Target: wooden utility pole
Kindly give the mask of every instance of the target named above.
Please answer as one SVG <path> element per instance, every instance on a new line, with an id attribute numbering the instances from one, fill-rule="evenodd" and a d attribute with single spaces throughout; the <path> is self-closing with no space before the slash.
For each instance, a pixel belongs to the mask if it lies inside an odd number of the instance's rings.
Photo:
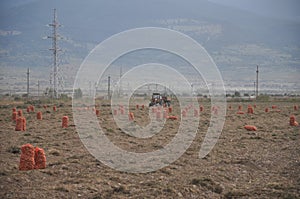
<path id="1" fill-rule="evenodd" d="M 254 80 L 254 88 L 253 93 L 254 91 L 254 97 L 256 94 L 256 82 Z"/>
<path id="2" fill-rule="evenodd" d="M 27 72 L 27 98 L 29 98 L 29 82 L 30 80 L 29 79 L 30 71 L 28 67 Z"/>
<path id="3" fill-rule="evenodd" d="M 120 66 L 120 70 L 119 79 L 119 93 L 118 91 L 119 98 L 122 94 L 121 95 L 122 92 L 122 84 L 121 79 L 123 74 L 122 73 L 122 66 Z"/>
<path id="4" fill-rule="evenodd" d="M 92 83 L 93 82 L 89 81 L 89 96 L 92 96 Z"/>
<path id="5" fill-rule="evenodd" d="M 258 77 L 259 71 L 258 66 L 257 64 L 256 77 L 256 97 L 258 97 Z"/>
<path id="6" fill-rule="evenodd" d="M 39 98 L 40 90 L 40 84 L 39 79 L 37 84 L 38 88 L 38 96 Z"/>
<path id="7" fill-rule="evenodd" d="M 112 98 L 111 97 L 110 90 L 110 85 L 111 81 L 110 83 L 111 79 L 111 78 L 112 77 L 108 76 L 108 99 Z"/>

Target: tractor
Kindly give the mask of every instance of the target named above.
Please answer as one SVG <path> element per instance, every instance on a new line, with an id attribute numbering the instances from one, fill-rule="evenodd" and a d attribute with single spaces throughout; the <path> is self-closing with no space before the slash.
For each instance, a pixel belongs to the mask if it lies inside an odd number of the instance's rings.
<path id="1" fill-rule="evenodd" d="M 165 106 L 169 107 L 171 104 L 171 98 L 166 95 L 162 95 L 159 93 L 153 93 L 152 96 L 151 100 L 149 104 L 149 107 L 154 106 Z"/>

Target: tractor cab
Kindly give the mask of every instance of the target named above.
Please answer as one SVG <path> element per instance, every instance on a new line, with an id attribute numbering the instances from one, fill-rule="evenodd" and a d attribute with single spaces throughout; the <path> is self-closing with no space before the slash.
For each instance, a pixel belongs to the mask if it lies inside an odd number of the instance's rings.
<path id="1" fill-rule="evenodd" d="M 171 103 L 171 99 L 165 95 L 161 95 L 160 93 L 153 93 L 152 96 L 151 101 L 150 99 L 149 107 L 154 106 L 167 106 L 169 107 Z"/>

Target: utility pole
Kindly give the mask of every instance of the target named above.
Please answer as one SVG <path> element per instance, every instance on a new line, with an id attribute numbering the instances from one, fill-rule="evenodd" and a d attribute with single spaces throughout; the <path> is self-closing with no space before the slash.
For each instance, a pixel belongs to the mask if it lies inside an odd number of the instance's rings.
<path id="1" fill-rule="evenodd" d="M 30 71 L 28 67 L 27 72 L 27 98 L 29 98 L 29 82 L 30 80 L 29 79 Z"/>
<path id="2" fill-rule="evenodd" d="M 8 84 L 9 88 L 9 96 L 13 95 L 10 93 L 12 93 L 11 90 L 10 84 Z"/>
<path id="3" fill-rule="evenodd" d="M 258 97 L 258 77 L 259 71 L 258 66 L 257 64 L 256 77 L 256 97 Z"/>
<path id="4" fill-rule="evenodd" d="M 39 79 L 37 84 L 38 88 L 38 97 L 39 99 L 40 89 L 40 84 Z"/>
<path id="5" fill-rule="evenodd" d="M 89 96 L 92 96 L 92 83 L 93 82 L 89 81 Z"/>
<path id="6" fill-rule="evenodd" d="M 93 92 L 94 98 L 96 98 L 98 86 L 98 83 L 96 81 L 94 84 L 94 94 Z"/>
<path id="7" fill-rule="evenodd" d="M 54 98 L 58 98 L 58 65 L 57 61 L 58 53 L 59 50 L 57 45 L 57 41 L 60 37 L 57 32 L 57 30 L 61 25 L 58 23 L 57 18 L 56 9 L 54 9 L 53 12 L 53 22 L 50 24 L 48 25 L 52 27 L 52 36 L 49 36 L 47 37 L 52 39 L 52 48 L 50 49 L 53 53 L 53 74 L 53 78 L 52 76 L 50 82 L 53 82 L 53 86 L 52 87 L 53 91 L 52 96 Z"/>
<path id="8" fill-rule="evenodd" d="M 123 74 L 122 73 L 122 66 L 120 66 L 120 70 L 119 79 L 119 97 L 121 97 L 122 90 L 122 86 L 121 79 Z"/>
<path id="9" fill-rule="evenodd" d="M 254 88 L 253 93 L 254 91 L 254 97 L 256 94 L 256 82 L 254 80 Z"/>
<path id="10" fill-rule="evenodd" d="M 110 83 L 111 79 L 111 78 L 112 77 L 108 76 L 108 97 L 109 101 L 111 97 L 110 90 L 110 85 L 111 81 Z"/>
<path id="11" fill-rule="evenodd" d="M 147 91 L 147 95 L 151 95 L 151 91 L 149 83 L 147 86 L 148 87 Z"/>

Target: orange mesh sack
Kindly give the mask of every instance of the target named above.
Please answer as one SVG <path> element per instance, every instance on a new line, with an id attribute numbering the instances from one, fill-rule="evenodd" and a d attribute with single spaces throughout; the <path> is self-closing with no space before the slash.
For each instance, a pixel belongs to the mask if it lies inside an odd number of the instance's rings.
<path id="1" fill-rule="evenodd" d="M 133 121 L 134 119 L 134 113 L 133 112 L 129 112 L 128 117 L 129 121 Z"/>
<path id="2" fill-rule="evenodd" d="M 239 112 L 240 111 L 242 110 L 242 106 L 240 104 L 238 107 Z"/>
<path id="3" fill-rule="evenodd" d="M 244 112 L 242 111 L 238 111 L 237 114 L 244 114 Z"/>
<path id="4" fill-rule="evenodd" d="M 201 104 L 200 108 L 200 112 L 204 111 L 204 108 Z"/>
<path id="5" fill-rule="evenodd" d="M 20 161 L 19 170 L 29 170 L 34 169 L 35 163 L 34 157 L 35 155 L 35 151 L 34 147 L 30 144 L 26 144 L 21 147 L 21 152 Z"/>
<path id="6" fill-rule="evenodd" d="M 179 118 L 175 116 L 167 116 L 167 119 L 176 120 Z"/>
<path id="7" fill-rule="evenodd" d="M 35 157 L 34 155 L 35 164 L 34 168 L 37 169 L 45 169 L 46 167 L 46 158 L 44 150 L 41 148 L 36 147 L 35 150 Z"/>
<path id="8" fill-rule="evenodd" d="M 18 119 L 17 117 L 16 124 L 15 131 L 23 131 L 23 119 L 24 118 L 20 117 Z"/>
<path id="9" fill-rule="evenodd" d="M 17 120 L 17 112 L 16 111 L 12 113 L 12 120 L 15 121 Z"/>
<path id="10" fill-rule="evenodd" d="M 245 125 L 244 128 L 249 131 L 257 131 L 257 127 L 252 125 Z"/>
<path id="11" fill-rule="evenodd" d="M 62 128 L 67 128 L 68 126 L 69 119 L 68 116 L 64 116 L 62 119 Z"/>
<path id="12" fill-rule="evenodd" d="M 18 116 L 22 117 L 23 115 L 23 111 L 22 110 L 18 110 Z"/>
<path id="13" fill-rule="evenodd" d="M 163 118 L 167 119 L 168 115 L 168 111 L 166 110 L 164 110 L 163 113 Z"/>
<path id="14" fill-rule="evenodd" d="M 42 120 L 42 112 L 37 112 L 37 120 Z"/>
<path id="15" fill-rule="evenodd" d="M 125 112 L 124 108 L 121 108 L 120 111 L 123 116 L 125 113 Z"/>
<path id="16" fill-rule="evenodd" d="M 182 114 L 182 117 L 186 117 L 187 115 L 187 113 L 184 109 L 181 114 Z"/>
<path id="17" fill-rule="evenodd" d="M 117 115 L 118 113 L 117 109 L 114 109 L 113 111 L 113 115 Z"/>
<path id="18" fill-rule="evenodd" d="M 298 126 L 299 125 L 297 121 L 296 120 L 294 115 L 291 115 L 290 118 L 290 126 Z"/>
<path id="19" fill-rule="evenodd" d="M 213 113 L 216 115 L 218 115 L 218 108 L 215 108 Z"/>
<path id="20" fill-rule="evenodd" d="M 199 113 L 197 109 L 194 109 L 194 117 L 198 117 L 199 115 Z"/>
<path id="21" fill-rule="evenodd" d="M 22 117 L 23 124 L 22 125 L 22 131 L 26 131 L 26 118 L 24 117 Z"/>
<path id="22" fill-rule="evenodd" d="M 250 106 L 248 106 L 247 114 L 248 113 L 249 114 L 253 114 L 254 113 L 254 109 Z"/>
<path id="23" fill-rule="evenodd" d="M 296 116 L 292 115 L 290 117 L 290 125 L 293 126 L 295 122 L 295 117 Z"/>

